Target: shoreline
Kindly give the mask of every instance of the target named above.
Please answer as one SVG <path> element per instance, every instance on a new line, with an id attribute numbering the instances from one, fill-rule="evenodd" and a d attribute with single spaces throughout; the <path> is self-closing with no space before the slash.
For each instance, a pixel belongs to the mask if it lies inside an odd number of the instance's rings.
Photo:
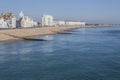
<path id="1" fill-rule="evenodd" d="M 70 30 L 80 28 L 85 28 L 81 26 L 64 26 L 62 27 L 45 27 L 31 28 L 16 29 L 1 30 L 0 31 L 0 43 L 3 42 L 9 42 L 10 41 L 23 40 L 19 38 L 15 38 L 4 34 L 16 35 L 14 36 L 25 37 L 40 36 L 45 35 L 49 35 L 58 34 L 55 32 L 58 32 L 66 30 Z"/>
<path id="2" fill-rule="evenodd" d="M 12 36 L 10 36 L 4 34 L 14 35 L 20 37 L 30 37 L 37 36 L 50 35 L 59 34 L 56 32 L 58 32 L 66 30 L 71 30 L 79 28 L 98 28 L 102 27 L 100 28 L 105 27 L 114 27 L 112 26 L 83 26 L 85 27 L 81 26 L 64 26 L 60 27 L 43 27 L 29 28 L 24 28 L 20 29 L 22 28 L 18 29 L 20 28 L 16 29 L 10 29 L 4 30 L 6 29 L 0 30 L 0 44 L 2 42 L 6 42 L 19 40 L 23 40 L 23 39 L 11 37 Z"/>

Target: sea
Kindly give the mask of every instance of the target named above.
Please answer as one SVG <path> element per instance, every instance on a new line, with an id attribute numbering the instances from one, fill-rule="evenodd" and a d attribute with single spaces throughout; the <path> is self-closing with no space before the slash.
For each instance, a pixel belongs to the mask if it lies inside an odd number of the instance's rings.
<path id="1" fill-rule="evenodd" d="M 76 29 L 69 31 L 73 34 L 63 34 L 47 35 L 52 38 L 51 39 L 46 41 L 26 41 L 20 40 L 16 41 L 2 42 L 0 44 L 0 80 L 120 80 L 120 27 L 113 26 L 115 27 L 107 27 L 87 28 L 82 28 Z M 36 36 L 33 38 L 41 38 L 45 36 L 43 36 Z"/>

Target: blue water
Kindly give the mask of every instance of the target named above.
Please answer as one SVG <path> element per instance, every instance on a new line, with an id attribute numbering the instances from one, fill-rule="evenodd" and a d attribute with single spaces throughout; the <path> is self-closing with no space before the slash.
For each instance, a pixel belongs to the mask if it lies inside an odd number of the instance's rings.
<path id="1" fill-rule="evenodd" d="M 104 27 L 102 28 L 86 28 L 77 29 L 72 31 L 73 34 L 61 34 L 53 35 L 53 40 L 49 41 L 20 41 L 8 42 L 0 43 L 0 80 L 120 80 L 120 27 Z M 37 36 L 38 38 L 41 36 Z"/>

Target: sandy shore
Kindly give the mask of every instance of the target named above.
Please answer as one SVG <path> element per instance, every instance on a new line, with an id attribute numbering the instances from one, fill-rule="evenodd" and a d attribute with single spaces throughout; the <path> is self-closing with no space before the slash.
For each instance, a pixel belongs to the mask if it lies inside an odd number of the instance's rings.
<path id="1" fill-rule="evenodd" d="M 27 37 L 41 35 L 53 34 L 57 34 L 54 32 L 65 30 L 70 30 L 76 28 L 80 28 L 80 26 L 70 26 L 68 27 L 48 27 L 36 28 L 22 29 L 18 29 L 4 30 L 0 30 L 0 42 L 9 41 L 13 40 L 17 40 L 20 38 L 16 38 L 6 35 L 7 34 L 13 35 L 21 37 Z"/>

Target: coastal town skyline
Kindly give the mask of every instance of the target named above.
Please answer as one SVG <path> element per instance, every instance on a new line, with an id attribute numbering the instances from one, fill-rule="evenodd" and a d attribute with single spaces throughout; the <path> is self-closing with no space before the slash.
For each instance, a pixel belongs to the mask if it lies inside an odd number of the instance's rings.
<path id="1" fill-rule="evenodd" d="M 29 1 L 19 0 L 21 1 L 11 0 L 12 1 L 5 0 L 1 0 L 0 3 L 0 13 L 9 12 L 14 12 L 16 16 L 18 16 L 17 14 L 22 10 L 27 15 L 32 17 L 38 21 L 42 20 L 40 18 L 43 14 L 47 14 L 54 15 L 54 17 L 65 20 L 65 19 L 80 20 L 86 21 L 88 23 L 98 23 L 115 24 L 119 24 L 120 17 L 118 15 L 120 12 L 118 9 L 120 8 L 119 3 L 120 1 L 116 0 L 103 0 L 105 1 L 94 0 L 88 1 L 86 0 L 82 1 L 84 0 L 68 1 L 62 1 L 64 0 L 58 1 L 53 0 L 51 1 L 47 1 L 49 0 L 43 1 L 44 0 L 40 1 L 39 0 L 33 1 L 34 0 L 27 2 Z"/>
<path id="2" fill-rule="evenodd" d="M 37 22 L 36 20 L 29 16 L 24 15 L 24 14 L 21 10 L 19 14 L 18 15 L 20 16 L 16 17 L 14 14 L 14 13 L 11 12 L 3 13 L 0 14 L 0 29 L 3 29 L 10 28 L 8 29 L 12 28 L 10 29 L 15 28 L 24 28 L 39 27 L 47 27 L 50 26 L 48 27 L 53 26 L 51 27 L 55 26 L 53 27 L 68 26 L 85 26 L 86 22 L 73 20 L 62 20 L 54 18 L 52 15 L 44 14 L 41 18 L 42 21 L 41 22 Z"/>

